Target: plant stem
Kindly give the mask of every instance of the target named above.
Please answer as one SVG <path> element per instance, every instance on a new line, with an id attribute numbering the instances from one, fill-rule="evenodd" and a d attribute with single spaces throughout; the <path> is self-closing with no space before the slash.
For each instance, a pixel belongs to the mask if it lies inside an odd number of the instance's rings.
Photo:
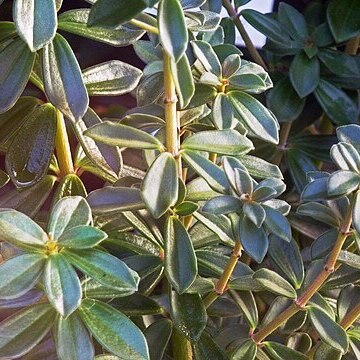
<path id="1" fill-rule="evenodd" d="M 346 43 L 345 52 L 350 55 L 356 55 L 360 44 L 360 36 L 357 36 L 351 39 Z"/>
<path id="2" fill-rule="evenodd" d="M 346 314 L 342 320 L 341 319 L 340 325 L 346 330 L 357 320 L 360 315 L 360 303 L 358 303 L 351 311 Z"/>
<path id="3" fill-rule="evenodd" d="M 252 338 L 257 343 L 261 343 L 265 338 L 271 334 L 286 321 L 299 311 L 304 309 L 307 303 L 321 287 L 330 275 L 334 272 L 337 259 L 344 243 L 346 239 L 350 234 L 349 232 L 352 220 L 352 215 L 353 203 L 351 200 L 346 217 L 339 231 L 335 244 L 323 269 L 316 278 L 300 297 L 293 302 L 288 308 L 272 321 L 253 335 Z"/>
<path id="4" fill-rule="evenodd" d="M 261 66 L 267 71 L 267 67 L 264 61 L 260 55 L 258 51 L 252 42 L 243 25 L 239 18 L 239 16 L 232 5 L 229 0 L 222 0 L 223 5 L 232 19 L 240 34 L 245 43 L 246 46 L 251 56 L 255 62 Z"/>
<path id="5" fill-rule="evenodd" d="M 208 307 L 219 297 L 226 291 L 228 283 L 231 277 L 237 263 L 241 255 L 242 249 L 240 242 L 241 241 L 237 241 L 226 266 L 221 276 L 217 282 L 214 291 L 211 292 L 205 297 L 204 302 L 205 306 Z"/>
<path id="6" fill-rule="evenodd" d="M 274 161 L 273 161 L 275 165 L 279 166 L 281 162 L 286 146 L 290 132 L 292 124 L 292 123 L 293 122 L 289 121 L 288 122 L 284 122 L 281 126 L 279 138 L 279 143 L 277 147 L 278 148 L 278 152 L 275 157 Z"/>
<path id="7" fill-rule="evenodd" d="M 155 34 L 159 34 L 159 32 L 158 28 L 157 28 L 142 21 L 140 21 L 136 19 L 133 19 L 129 22 L 136 26 L 142 29 L 150 32 Z"/>
<path id="8" fill-rule="evenodd" d="M 73 164 L 71 151 L 64 118 L 62 113 L 58 110 L 56 110 L 57 116 L 57 130 L 56 134 L 55 143 L 56 153 L 60 171 L 60 176 L 63 177 L 69 174 L 74 173 L 74 169 Z"/>
<path id="9" fill-rule="evenodd" d="M 172 335 L 172 340 L 173 358 L 176 359 L 187 360 L 191 360 L 193 359 L 192 354 L 192 350 L 190 342 L 187 339 L 183 334 L 176 329 L 174 329 Z"/>

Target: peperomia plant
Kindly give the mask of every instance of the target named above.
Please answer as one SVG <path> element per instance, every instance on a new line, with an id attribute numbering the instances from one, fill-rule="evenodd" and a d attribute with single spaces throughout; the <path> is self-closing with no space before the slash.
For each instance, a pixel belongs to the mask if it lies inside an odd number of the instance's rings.
<path id="1" fill-rule="evenodd" d="M 250 0 L 89 0 L 76 10 L 59 0 L 13 0 L 12 22 L 0 20 L 0 149 L 5 161 L 0 173 L 0 359 L 131 360 L 247 360 L 360 359 L 360 272 L 360 137 L 359 114 L 360 62 L 358 54 L 360 34 L 360 2 L 352 0 L 311 1 L 302 13 L 283 1 L 277 13 L 263 14 L 251 9 L 241 10 Z M 143 69 L 120 60 L 88 61 L 84 69 L 81 43 L 101 42 L 109 48 L 130 46 L 144 65 Z M 244 28 L 241 16 L 268 38 L 261 56 Z M 128 94 L 135 104 L 122 109 L 99 105 L 96 98 L 118 103 L 118 96 Z M 245 42 L 244 54 L 234 45 L 237 30 Z M 9 1 L 0 4 L 6 11 Z M 73 35 L 83 37 L 75 43 Z"/>

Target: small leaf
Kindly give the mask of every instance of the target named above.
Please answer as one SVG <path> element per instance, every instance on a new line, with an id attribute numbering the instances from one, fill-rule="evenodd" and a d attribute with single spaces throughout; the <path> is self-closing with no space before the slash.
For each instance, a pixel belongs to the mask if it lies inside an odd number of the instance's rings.
<path id="1" fill-rule="evenodd" d="M 85 131 L 85 135 L 99 142 L 114 146 L 133 148 L 146 149 L 163 150 L 164 146 L 157 138 L 141 130 L 132 127 L 109 121 L 105 121 L 105 122 L 95 125 Z"/>
<path id="2" fill-rule="evenodd" d="M 13 106 L 14 106 L 24 89 L 28 81 L 35 59 L 35 53 L 32 53 L 24 42 L 20 39 L 16 39 L 5 46 L 2 46 L 0 50 L 0 61 L 1 65 L 0 78 L 0 93 L 2 94 L 0 98 L 0 113 L 3 113 L 8 110 Z"/>
<path id="3" fill-rule="evenodd" d="M 360 176 L 356 173 L 346 170 L 340 170 L 331 174 L 328 179 L 328 194 L 332 196 L 340 196 L 348 194 L 357 189 L 360 183 Z"/>
<path id="4" fill-rule="evenodd" d="M 224 214 L 224 215 L 235 212 L 240 212 L 242 208 L 242 204 L 241 200 L 233 196 L 229 195 L 225 195 L 221 196 L 217 196 L 211 199 L 203 206 L 202 211 L 218 215 Z"/>
<path id="5" fill-rule="evenodd" d="M 7 318 L 0 323 L 0 352 L 2 357 L 11 358 L 15 358 L 20 357 L 31 350 L 33 348 L 41 341 L 51 328 L 55 319 L 55 310 L 48 304 L 41 304 L 28 307 Z"/>
<path id="6" fill-rule="evenodd" d="M 172 332 L 172 322 L 168 319 L 164 318 L 154 322 L 144 330 L 144 334 L 146 338 L 148 345 L 149 345 L 150 359 L 155 360 L 162 360 L 164 354 L 170 339 Z"/>
<path id="7" fill-rule="evenodd" d="M 171 206 L 175 205 L 178 198 L 178 179 L 176 163 L 172 155 L 168 152 L 164 152 L 157 157 L 150 167 L 144 178 L 141 191 L 142 197 L 152 215 L 156 218 L 161 217 Z"/>
<path id="8" fill-rule="evenodd" d="M 197 203 L 189 201 L 184 201 L 179 205 L 174 208 L 174 212 L 180 216 L 186 216 L 191 215 L 191 214 L 199 209 L 199 205 Z"/>
<path id="9" fill-rule="evenodd" d="M 173 321 L 174 326 L 187 337 L 190 341 L 194 342 L 198 341 L 206 326 L 207 319 L 206 314 L 206 310 L 200 295 L 198 294 L 187 294 L 179 295 L 173 291 L 170 296 L 171 308 L 171 317 Z"/>
<path id="10" fill-rule="evenodd" d="M 303 98 L 307 96 L 315 90 L 319 83 L 320 71 L 320 65 L 316 56 L 310 59 L 307 56 L 304 52 L 301 52 L 295 56 L 290 66 L 289 76 L 292 84 L 299 97 Z"/>
<path id="11" fill-rule="evenodd" d="M 40 49 L 52 40 L 55 35 L 57 26 L 57 20 L 55 2 L 54 0 L 16 0 L 14 3 L 13 17 L 19 35 L 28 45 L 31 51 L 33 52 Z"/>
<path id="12" fill-rule="evenodd" d="M 331 158 L 340 169 L 345 170 L 349 170 L 360 173 L 360 156 L 356 149 L 350 144 L 342 142 L 338 142 L 340 143 L 333 145 L 330 151 Z"/>
<path id="13" fill-rule="evenodd" d="M 59 183 L 53 198 L 53 204 L 57 203 L 59 200 L 65 197 L 74 196 L 80 196 L 85 198 L 87 195 L 86 189 L 81 179 L 75 174 L 69 174 L 65 176 L 64 176 Z"/>
<path id="14" fill-rule="evenodd" d="M 355 195 L 353 211 L 352 212 L 352 224 L 356 230 L 359 235 L 360 233 L 360 193 L 358 190 Z"/>
<path id="15" fill-rule="evenodd" d="M 74 269 L 66 260 L 62 254 L 52 254 L 48 259 L 45 267 L 44 276 L 44 285 L 46 294 L 50 302 L 61 315 L 65 318 L 75 311 L 80 305 L 82 293 L 79 279 Z"/>
<path id="16" fill-rule="evenodd" d="M 169 217 L 165 226 L 165 234 L 164 238 L 165 244 L 165 270 L 168 280 L 179 294 L 184 293 L 189 288 L 196 278 L 197 272 L 197 264 L 194 249 L 190 237 L 188 233 L 180 221 L 174 217 Z"/>
<path id="17" fill-rule="evenodd" d="M 25 254 L 13 257 L 3 262 L 0 266 L 0 299 L 11 299 L 19 297 L 23 295 L 33 288 L 38 281 L 43 271 L 45 263 L 45 256 L 41 254 Z"/>
<path id="18" fill-rule="evenodd" d="M 236 360 L 254 360 L 256 356 L 257 351 L 257 347 L 255 343 L 255 342 L 250 339 L 242 341 L 240 345 L 236 346 L 236 349 L 232 352 L 231 357 L 231 359 Z"/>
<path id="19" fill-rule="evenodd" d="M 79 360 L 94 359 L 95 353 L 93 343 L 87 330 L 77 314 L 75 313 L 66 318 L 59 317 L 56 324 L 55 331 L 56 350 L 60 360 L 79 359 Z"/>
<path id="20" fill-rule="evenodd" d="M 142 75 L 142 71 L 133 66 L 118 60 L 114 60 L 99 64 L 83 70 L 83 80 L 90 96 L 116 96 L 131 92 L 136 88 Z"/>
<path id="21" fill-rule="evenodd" d="M 282 359 L 303 360 L 307 360 L 308 356 L 305 355 L 300 352 L 290 348 L 289 347 L 282 344 L 270 341 L 265 341 L 264 344 L 266 351 L 271 357 L 273 359 Z"/>
<path id="22" fill-rule="evenodd" d="M 231 103 L 227 95 L 220 92 L 216 97 L 213 104 L 212 113 L 212 118 L 214 123 L 217 128 L 221 130 L 226 129 L 233 129 L 236 125 L 236 121 L 234 118 L 233 108 Z"/>
<path id="23" fill-rule="evenodd" d="M 196 40 L 198 41 L 192 41 L 191 43 L 194 53 L 194 54 L 204 67 L 206 71 L 210 72 L 220 78 L 222 71 L 220 62 L 215 52 L 212 48 L 210 44 L 204 41 Z"/>
<path id="24" fill-rule="evenodd" d="M 278 17 L 279 21 L 285 26 L 291 37 L 295 40 L 303 42 L 309 37 L 306 21 L 303 15 L 297 10 L 292 6 L 284 2 L 283 3 L 279 4 Z"/>
<path id="25" fill-rule="evenodd" d="M 292 236 L 291 227 L 289 223 L 282 213 L 268 206 L 264 206 L 265 214 L 266 212 L 265 224 L 268 229 L 270 233 L 272 233 L 276 235 L 285 241 L 290 242 Z"/>
<path id="26" fill-rule="evenodd" d="M 227 360 L 228 358 L 225 353 L 218 345 L 214 340 L 211 335 L 204 331 L 200 338 L 197 342 L 193 344 L 193 354 L 195 357 L 195 359 L 201 359 L 222 360 Z"/>
<path id="27" fill-rule="evenodd" d="M 158 9 L 158 24 L 160 35 L 160 41 L 167 54 L 170 55 L 173 61 L 178 62 L 184 54 L 187 47 L 188 39 L 188 35 L 183 10 L 178 0 L 161 0 Z"/>
<path id="28" fill-rule="evenodd" d="M 150 360 L 149 353 L 145 338 L 139 329 L 123 314 L 105 303 L 96 300 L 88 299 L 84 299 L 79 310 L 79 315 L 89 330 L 100 344 L 106 349 L 112 353 L 121 357 L 131 360 Z"/>
<path id="29" fill-rule="evenodd" d="M 337 305 L 338 321 L 343 321 L 346 315 L 350 313 L 356 306 L 359 303 L 360 299 L 360 288 L 357 286 L 352 285 L 354 284 L 350 284 L 350 285 L 343 287 L 338 298 Z"/>
<path id="30" fill-rule="evenodd" d="M 266 217 L 266 214 L 264 208 L 259 204 L 255 202 L 245 202 L 243 207 L 244 215 L 247 216 L 250 221 L 259 228 L 261 227 Z"/>
<path id="31" fill-rule="evenodd" d="M 52 42 L 44 47 L 42 51 L 42 60 L 43 76 L 46 95 L 51 103 L 55 106 L 66 116 L 76 122 L 84 115 L 88 107 L 89 103 L 88 95 L 82 79 L 81 70 L 74 54 L 71 48 L 65 39 L 61 35 L 57 34 Z"/>
<path id="32" fill-rule="evenodd" d="M 66 197 L 61 199 L 53 208 L 50 215 L 50 218 L 47 229 L 49 234 L 53 235 L 53 239 L 57 240 L 65 231 L 79 225 L 88 225 L 91 220 L 91 212 L 90 208 L 88 204 L 84 198 L 77 196 L 72 197 Z"/>
<path id="33" fill-rule="evenodd" d="M 347 352 L 348 346 L 348 339 L 346 334 L 342 327 L 339 325 L 328 315 L 322 310 L 316 307 L 312 306 L 308 308 L 308 313 L 312 324 L 320 337 L 324 342 L 338 350 L 342 352 L 343 354 Z"/>

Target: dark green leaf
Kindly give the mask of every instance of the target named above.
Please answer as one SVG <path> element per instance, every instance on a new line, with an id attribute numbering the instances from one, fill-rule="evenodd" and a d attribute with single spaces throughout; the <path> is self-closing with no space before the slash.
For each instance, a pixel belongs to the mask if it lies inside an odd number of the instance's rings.
<path id="1" fill-rule="evenodd" d="M 303 215 L 308 216 L 314 219 L 322 222 L 331 226 L 336 227 L 339 225 L 339 220 L 335 215 L 333 211 L 328 207 L 322 204 L 313 202 L 309 202 L 301 205 L 297 208 L 297 213 Z"/>
<path id="2" fill-rule="evenodd" d="M 320 360 L 327 359 L 336 360 L 340 360 L 342 357 L 342 352 L 339 351 L 329 345 L 325 343 L 321 343 L 317 348 L 314 355 L 314 360 Z"/>
<path id="3" fill-rule="evenodd" d="M 172 322 L 168 319 L 164 318 L 154 322 L 144 330 L 144 334 L 146 338 L 147 342 L 149 346 L 150 358 L 152 360 L 162 360 L 164 354 L 172 333 Z"/>
<path id="4" fill-rule="evenodd" d="M 346 315 L 352 311 L 360 301 L 360 288 L 352 284 L 347 286 L 346 286 L 342 289 L 338 298 L 337 305 L 337 310 L 339 321 L 342 321 Z"/>
<path id="5" fill-rule="evenodd" d="M 212 118 L 214 123 L 217 128 L 221 130 L 234 128 L 236 125 L 236 120 L 234 119 L 233 108 L 231 103 L 227 95 L 220 92 L 216 97 L 213 104 L 212 113 Z"/>
<path id="6" fill-rule="evenodd" d="M 233 196 L 229 195 L 224 195 L 222 196 L 218 196 L 211 199 L 203 206 L 202 211 L 207 212 L 218 215 L 231 213 L 234 212 L 239 212 L 242 208 L 242 204 L 241 200 Z"/>
<path id="7" fill-rule="evenodd" d="M 164 238 L 165 244 L 165 270 L 168 280 L 179 294 L 183 293 L 189 288 L 196 278 L 197 272 L 197 264 L 194 249 L 189 235 L 182 223 L 175 217 L 169 217 L 165 226 L 165 234 Z"/>
<path id="8" fill-rule="evenodd" d="M 257 351 L 257 347 L 255 343 L 255 342 L 250 339 L 241 342 L 241 344 L 237 346 L 235 350 L 233 351 L 231 355 L 231 359 L 236 360 L 254 360 L 256 356 Z"/>
<path id="9" fill-rule="evenodd" d="M 250 326 L 250 329 L 254 330 L 257 327 L 258 323 L 258 311 L 254 296 L 252 292 L 250 291 L 232 291 L 231 294 L 237 305 L 241 310 Z"/>
<path id="10" fill-rule="evenodd" d="M 131 360 L 150 360 L 148 349 L 144 335 L 141 332 L 125 315 L 108 305 L 99 301 L 90 299 L 84 299 L 80 308 L 79 313 L 81 318 L 89 330 L 100 344 L 110 352 L 123 358 Z"/>
<path id="11" fill-rule="evenodd" d="M 88 107 L 89 101 L 86 89 L 82 79 L 80 67 L 74 54 L 71 48 L 65 39 L 61 35 L 57 34 L 52 42 L 45 47 L 42 51 L 42 63 L 45 92 L 50 102 L 60 110 L 66 116 L 76 122 L 84 115 Z"/>
<path id="12" fill-rule="evenodd" d="M 332 159 L 339 168 L 343 170 L 348 170 L 353 171 L 359 173 L 360 171 L 360 156 L 354 146 L 348 143 L 340 142 L 332 147 L 330 153 Z"/>
<path id="13" fill-rule="evenodd" d="M 205 69 L 207 71 L 219 77 L 220 77 L 222 72 L 221 67 L 220 61 L 219 61 L 218 57 L 212 48 L 210 44 L 204 41 L 192 41 L 191 44 L 193 48 L 194 54 L 201 63 Z"/>
<path id="14" fill-rule="evenodd" d="M 228 359 L 226 355 L 223 351 L 208 333 L 204 331 L 200 338 L 197 342 L 193 344 L 193 354 L 196 360 L 210 359 L 213 360 L 224 360 Z"/>
<path id="15" fill-rule="evenodd" d="M 16 0 L 14 3 L 13 17 L 19 35 L 28 45 L 32 52 L 38 50 L 51 41 L 55 35 L 57 26 L 57 17 L 56 13 L 55 0 Z"/>
<path id="16" fill-rule="evenodd" d="M 264 208 L 259 204 L 255 202 L 245 202 L 243 206 L 243 210 L 244 214 L 256 227 L 260 228 L 263 224 L 264 221 L 266 217 L 266 214 Z"/>
<path id="17" fill-rule="evenodd" d="M 297 10 L 292 6 L 284 2 L 279 4 L 278 17 L 279 21 L 283 24 L 290 35 L 294 39 L 302 42 L 307 40 L 308 36 L 309 36 L 306 22 L 304 16 Z"/>
<path id="18" fill-rule="evenodd" d="M 308 356 L 305 355 L 298 351 L 292 349 L 282 344 L 270 341 L 266 341 L 264 344 L 266 352 L 270 355 L 272 359 L 281 360 L 285 359 L 300 360 L 307 360 Z"/>
<path id="19" fill-rule="evenodd" d="M 248 171 L 250 175 L 256 178 L 275 178 L 282 179 L 283 177 L 279 167 L 271 163 L 264 160 L 264 159 L 249 155 L 237 157 L 240 162 Z"/>
<path id="20" fill-rule="evenodd" d="M 331 174 L 328 180 L 328 194 L 332 196 L 341 196 L 345 194 L 348 194 L 357 189 L 360 183 L 360 176 L 356 173 L 351 171 L 345 170 L 340 170 Z"/>
<path id="21" fill-rule="evenodd" d="M 58 186 L 54 195 L 53 201 L 53 205 L 54 204 L 64 197 L 73 196 L 80 196 L 85 198 L 87 195 L 86 189 L 83 183 L 79 177 L 77 175 L 73 174 L 68 174 L 62 178 Z"/>
<path id="22" fill-rule="evenodd" d="M 84 225 L 73 227 L 64 232 L 59 238 L 58 241 L 60 245 L 69 248 L 83 249 L 95 247 L 101 242 L 107 238 L 107 234 L 103 231 L 99 229 L 92 227 Z"/>
<path id="23" fill-rule="evenodd" d="M 141 192 L 142 197 L 147 207 L 155 218 L 158 218 L 165 214 L 168 209 L 175 204 L 178 198 L 178 179 L 176 163 L 172 155 L 168 152 L 164 152 L 157 157 L 150 167 L 143 180 Z"/>
<path id="24" fill-rule="evenodd" d="M 265 224 L 269 231 L 269 232 L 274 234 L 284 240 L 290 243 L 292 234 L 291 231 L 291 227 L 289 223 L 282 213 L 270 207 L 264 205 L 265 214 L 266 212 Z"/>

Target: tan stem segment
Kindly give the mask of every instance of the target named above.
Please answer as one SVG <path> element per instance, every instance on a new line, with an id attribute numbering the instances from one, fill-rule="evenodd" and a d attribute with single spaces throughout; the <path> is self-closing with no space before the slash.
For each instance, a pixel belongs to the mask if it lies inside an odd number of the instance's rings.
<path id="1" fill-rule="evenodd" d="M 173 358 L 176 360 L 192 360 L 193 358 L 192 350 L 190 342 L 187 339 L 183 334 L 176 329 L 174 329 L 172 335 L 172 340 Z"/>
<path id="2" fill-rule="evenodd" d="M 300 297 L 293 302 L 288 308 L 272 321 L 257 332 L 252 337 L 256 343 L 261 343 L 264 339 L 276 330 L 286 321 L 299 311 L 305 308 L 306 305 L 313 296 L 322 286 L 329 276 L 334 272 L 337 259 L 344 243 L 346 239 L 351 233 L 349 232 L 352 221 L 352 214 L 353 206 L 351 202 L 345 219 L 339 231 L 335 244 L 323 269 L 316 278 Z"/>
<path id="3" fill-rule="evenodd" d="M 56 153 L 60 171 L 60 176 L 63 177 L 70 174 L 74 173 L 74 169 L 73 164 L 71 151 L 67 132 L 64 118 L 62 113 L 58 110 L 56 110 L 57 114 L 57 129 L 55 141 Z"/>

